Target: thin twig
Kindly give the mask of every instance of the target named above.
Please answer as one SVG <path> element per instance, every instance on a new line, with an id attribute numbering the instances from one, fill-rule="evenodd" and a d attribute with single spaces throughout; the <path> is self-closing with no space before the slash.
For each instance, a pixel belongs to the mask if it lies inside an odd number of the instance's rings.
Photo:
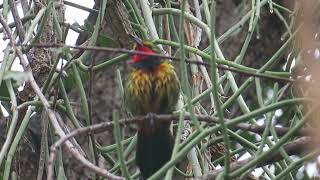
<path id="1" fill-rule="evenodd" d="M 169 59 L 177 61 L 180 61 L 180 58 L 166 55 L 158 54 L 152 54 L 144 52 L 119 48 L 113 48 L 94 46 L 84 46 L 86 47 L 80 46 L 74 46 L 70 45 L 60 44 L 52 43 L 54 44 L 33 44 L 29 45 L 29 46 L 41 48 L 68 48 L 85 50 L 100 51 L 116 52 L 121 53 L 126 53 L 132 55 L 134 54 L 151 56 L 164 59 Z M 257 77 L 262 78 L 272 79 L 273 80 L 287 82 L 291 83 L 295 82 L 295 79 L 288 78 L 277 76 L 270 75 L 259 73 L 254 73 L 241 70 L 235 68 L 227 67 L 224 65 L 217 64 L 217 67 L 220 69 L 233 72 L 240 73 L 245 75 Z M 210 67 L 210 63 L 195 61 L 190 59 L 186 59 L 186 63 L 191 63 L 208 67 Z"/>
<path id="2" fill-rule="evenodd" d="M 112 131 L 114 126 L 112 121 L 107 121 L 106 119 L 106 122 L 104 122 L 85 127 L 76 129 L 66 136 L 69 136 L 70 134 L 74 134 L 72 137 L 76 136 L 82 133 L 99 133 L 104 132 L 107 130 Z M 234 126 L 237 128 L 246 131 L 248 131 L 259 134 L 262 134 L 266 126 L 254 125 L 246 123 L 240 123 Z M 156 121 L 162 121 L 164 124 L 165 122 L 178 121 L 179 119 L 179 114 L 154 114 L 153 117 Z M 149 121 L 148 116 L 135 116 L 137 117 L 128 118 L 124 118 L 119 120 L 119 124 L 122 125 L 127 125 L 139 123 L 142 121 Z M 215 117 L 204 115 L 195 115 L 198 121 L 205 122 L 209 123 L 209 125 L 213 125 L 210 123 L 216 124 L 220 123 L 217 117 Z M 298 131 L 298 135 L 303 136 L 310 136 L 314 129 L 310 128 L 303 128 Z M 275 129 L 278 135 L 281 136 L 287 133 L 290 129 L 289 127 L 275 127 Z M 187 114 L 182 118 L 186 121 L 189 121 L 191 117 Z M 229 121 L 229 118 L 224 120 Z M 65 138 L 69 139 L 70 138 L 64 137 Z"/>

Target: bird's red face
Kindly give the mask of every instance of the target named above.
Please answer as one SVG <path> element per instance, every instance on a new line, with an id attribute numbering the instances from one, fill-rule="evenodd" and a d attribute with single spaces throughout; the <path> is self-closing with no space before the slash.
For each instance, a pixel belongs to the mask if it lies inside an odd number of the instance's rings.
<path id="1" fill-rule="evenodd" d="M 155 54 L 156 54 L 156 52 L 147 46 L 143 45 L 138 45 L 135 47 L 135 51 L 139 51 L 150 54 L 150 55 Z M 136 54 L 132 56 L 132 61 L 135 65 L 135 63 L 140 63 L 144 60 L 145 60 L 150 56 L 146 55 L 144 55 Z"/>

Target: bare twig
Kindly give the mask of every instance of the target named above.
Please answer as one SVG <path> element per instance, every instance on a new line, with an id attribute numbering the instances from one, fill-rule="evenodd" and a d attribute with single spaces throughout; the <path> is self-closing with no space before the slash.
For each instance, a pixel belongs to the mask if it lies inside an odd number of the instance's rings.
<path id="1" fill-rule="evenodd" d="M 62 138 L 53 145 L 57 147 L 66 140 L 78 135 L 85 133 L 99 133 L 104 132 L 107 130 L 111 131 L 112 129 L 113 131 L 113 122 L 109 121 L 105 122 L 81 128 L 75 130 L 66 136 Z M 262 134 L 264 130 L 265 126 L 253 125 L 245 123 L 240 123 L 234 126 L 237 127 L 237 128 L 248 131 L 260 134 Z M 153 117 L 156 121 L 170 122 L 179 120 L 179 114 L 162 114 L 160 115 L 154 114 Z M 138 123 L 142 121 L 146 121 L 149 120 L 149 116 L 135 116 L 137 117 L 120 119 L 119 122 L 122 125 L 126 125 Z M 196 119 L 200 121 L 210 123 L 218 123 L 218 119 L 216 117 L 201 115 L 195 115 Z M 302 136 L 306 136 L 310 135 L 313 130 L 309 128 L 303 128 L 297 133 Z M 288 132 L 290 128 L 284 127 L 275 127 L 276 131 L 279 135 L 283 135 L 287 132 Z M 185 115 L 183 120 L 190 120 L 190 115 Z M 226 121 L 228 121 L 227 118 Z"/>
<path id="2" fill-rule="evenodd" d="M 137 51 L 120 48 L 113 48 L 94 46 L 84 46 L 86 47 L 80 46 L 76 46 L 61 44 L 51 43 L 53 44 L 31 44 L 30 46 L 41 48 L 68 48 L 86 50 L 99 51 L 103 51 L 125 53 L 132 55 L 133 54 L 146 55 L 155 57 L 159 58 L 175 60 L 176 61 L 180 61 L 180 58 L 159 54 L 152 54 L 140 51 Z M 292 83 L 296 81 L 294 79 L 276 76 L 263 74 L 261 73 L 257 73 L 249 72 L 230 67 L 227 67 L 223 65 L 218 64 L 217 67 L 223 70 L 239 73 L 246 75 L 251 76 L 262 78 L 272 79 L 273 80 L 287 82 Z M 191 63 L 208 67 L 210 67 L 210 63 L 195 61 L 190 59 L 186 59 L 186 63 Z"/>
<path id="3" fill-rule="evenodd" d="M 74 130 L 68 136 L 71 134 L 75 134 L 71 137 L 84 133 L 99 133 L 103 132 L 107 130 L 112 131 L 113 129 L 113 122 L 108 121 Z M 264 124 L 263 126 L 258 125 L 254 125 L 246 123 L 240 123 L 234 126 L 237 128 L 246 131 L 248 131 L 259 134 L 262 134 L 265 128 Z M 157 121 L 170 122 L 179 120 L 179 114 L 162 114 L 160 115 L 154 114 L 153 118 Z M 136 117 L 120 119 L 119 121 L 120 125 L 124 125 L 135 124 L 140 122 L 149 120 L 147 116 L 136 116 Z M 200 121 L 210 123 L 215 123 L 213 124 L 219 123 L 217 118 L 216 117 L 201 115 L 195 115 L 196 119 Z M 314 129 L 310 128 L 302 128 L 296 133 L 300 136 L 311 136 L 313 131 L 314 133 Z M 287 133 L 290 129 L 291 128 L 285 127 L 275 127 L 275 130 L 279 136 L 282 136 Z M 189 121 L 190 119 L 190 115 L 185 115 L 183 120 Z M 225 120 L 228 121 L 228 119 Z"/>

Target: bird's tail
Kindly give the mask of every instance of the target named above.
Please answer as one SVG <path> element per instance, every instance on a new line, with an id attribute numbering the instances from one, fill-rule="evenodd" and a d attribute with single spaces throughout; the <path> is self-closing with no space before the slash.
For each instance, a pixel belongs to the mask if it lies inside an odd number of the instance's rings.
<path id="1" fill-rule="evenodd" d="M 142 129 L 138 130 L 138 140 L 137 145 L 136 160 L 141 172 L 142 177 L 145 179 L 149 177 L 162 167 L 166 162 L 170 160 L 174 143 L 174 139 L 169 129 L 170 124 L 163 124 L 157 127 L 152 131 L 147 132 Z"/>

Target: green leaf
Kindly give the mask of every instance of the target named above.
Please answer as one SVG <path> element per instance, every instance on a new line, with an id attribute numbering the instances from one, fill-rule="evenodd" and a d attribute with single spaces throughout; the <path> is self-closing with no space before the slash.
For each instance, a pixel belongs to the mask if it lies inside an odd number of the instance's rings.
<path id="1" fill-rule="evenodd" d="M 97 42 L 100 46 L 105 47 L 112 47 L 113 43 L 113 40 L 109 37 L 103 34 L 100 34 L 99 33 Z M 73 26 L 78 28 L 89 33 L 90 35 L 91 36 L 94 30 L 94 25 L 88 21 L 86 20 L 85 19 L 84 24 L 82 27 L 80 24 L 76 22 L 72 24 Z"/>
<path id="2" fill-rule="evenodd" d="M 100 34 L 98 38 L 98 44 L 103 47 L 112 47 L 113 41 L 112 39 L 104 35 L 102 35 Z"/>
<path id="3" fill-rule="evenodd" d="M 98 37 L 97 42 L 100 46 L 105 47 L 112 47 L 113 43 L 113 40 L 109 37 L 103 34 L 99 34 Z M 85 32 L 86 30 L 91 36 L 94 30 L 94 26 L 90 22 L 85 20 L 84 28 Z"/>
<path id="4" fill-rule="evenodd" d="M 92 32 L 91 33 L 94 31 L 94 27 L 92 23 L 91 23 L 87 20 L 85 20 L 84 23 L 84 29 L 82 26 L 83 30 L 84 30 L 88 32 Z"/>
<path id="5" fill-rule="evenodd" d="M 62 49 L 61 47 L 61 51 L 64 57 L 65 55 L 67 57 L 68 54 L 71 54 L 71 49 L 68 47 L 63 47 Z"/>
<path id="6" fill-rule="evenodd" d="M 0 101 L 10 101 L 10 96 L 7 88 L 6 83 L 1 83 L 0 90 Z"/>
<path id="7" fill-rule="evenodd" d="M 66 75 L 63 79 L 63 83 L 67 92 L 67 93 L 71 91 L 75 86 L 76 85 L 75 76 L 73 73 L 72 69 L 70 68 L 66 70 L 67 76 Z M 82 81 L 82 83 L 86 83 L 88 81 L 89 77 L 89 72 L 86 72 L 79 70 L 80 77 Z"/>
<path id="8" fill-rule="evenodd" d="M 14 89 L 18 88 L 19 86 L 23 85 L 24 82 L 28 80 L 26 72 L 16 71 L 8 71 L 4 74 L 3 81 L 8 80 L 12 80 L 12 84 Z M 0 101 L 10 101 L 10 97 L 6 83 L 1 83 L 0 90 Z"/>
<path id="9" fill-rule="evenodd" d="M 76 22 L 71 25 L 79 29 L 84 30 L 85 30 L 83 26 L 82 26 L 77 22 Z"/>

